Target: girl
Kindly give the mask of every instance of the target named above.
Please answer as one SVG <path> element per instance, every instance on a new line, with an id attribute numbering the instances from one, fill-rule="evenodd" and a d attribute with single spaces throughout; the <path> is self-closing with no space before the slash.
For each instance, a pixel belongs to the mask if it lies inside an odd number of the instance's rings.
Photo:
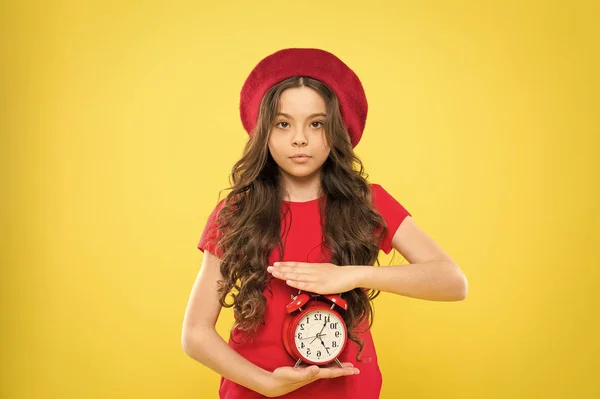
<path id="1" fill-rule="evenodd" d="M 382 381 L 370 329 L 373 318 L 371 302 L 381 291 L 430 300 L 460 300 L 466 297 L 467 281 L 459 267 L 434 241 L 419 229 L 408 211 L 381 186 L 367 182 L 362 163 L 352 151 L 361 138 L 367 116 L 367 103 L 363 88 L 356 74 L 335 55 L 319 49 L 293 48 L 281 50 L 263 59 L 248 76 L 241 92 L 240 113 L 243 124 L 250 136 L 242 157 L 233 167 L 231 192 L 216 205 L 207 222 L 197 247 L 204 252 L 203 263 L 192 290 L 184 319 L 182 345 L 186 353 L 222 376 L 219 393 L 221 398 L 379 398 Z M 300 290 L 321 295 L 342 293 L 349 306 L 343 314 L 348 333 L 347 345 L 339 357 L 339 365 L 294 367 L 296 361 L 285 351 L 282 335 L 285 307 Z M 216 333 L 215 324 L 222 306 L 233 307 L 235 319 L 228 344 Z M 395 247 L 411 264 L 402 266 L 374 267 L 380 249 L 388 254 Z"/>

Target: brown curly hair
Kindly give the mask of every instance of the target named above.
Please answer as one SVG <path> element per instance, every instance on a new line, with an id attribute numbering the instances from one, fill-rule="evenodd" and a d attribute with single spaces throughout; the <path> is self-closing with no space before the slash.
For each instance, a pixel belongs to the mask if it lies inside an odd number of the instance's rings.
<path id="1" fill-rule="evenodd" d="M 373 265 L 377 260 L 380 240 L 387 232 L 386 223 L 372 203 L 370 188 L 362 162 L 355 154 L 341 115 L 337 96 L 323 82 L 307 77 L 291 77 L 275 85 L 264 95 L 260 107 L 257 124 L 244 149 L 242 157 L 233 167 L 230 177 L 231 191 L 227 196 L 217 218 L 217 225 L 222 234 L 218 244 L 222 252 L 221 272 L 224 280 L 219 282 L 220 304 L 225 307 L 233 307 L 235 319 L 234 329 L 252 334 L 262 322 L 267 302 L 263 294 L 269 279 L 266 269 L 269 254 L 277 246 L 281 255 L 283 248 L 280 232 L 280 220 L 283 197 L 279 169 L 268 149 L 268 141 L 279 107 L 279 100 L 283 91 L 289 88 L 306 86 L 315 90 L 322 96 L 326 104 L 324 127 L 327 142 L 331 150 L 321 169 L 321 191 L 323 195 L 320 199 L 321 213 L 326 205 L 325 217 L 321 219 L 324 241 L 332 256 L 330 262 L 337 265 Z M 373 324 L 373 310 L 371 301 L 381 293 L 376 290 L 356 288 L 343 294 L 350 307 L 342 315 L 348 328 L 348 337 L 359 346 L 357 361 L 365 345 L 358 337 L 358 326 L 368 319 L 367 331 Z M 233 302 L 227 304 L 226 299 L 230 292 Z"/>

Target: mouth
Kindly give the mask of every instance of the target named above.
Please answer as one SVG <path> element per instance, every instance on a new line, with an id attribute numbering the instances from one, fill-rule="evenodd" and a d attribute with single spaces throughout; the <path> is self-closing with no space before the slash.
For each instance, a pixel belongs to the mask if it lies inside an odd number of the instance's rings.
<path id="1" fill-rule="evenodd" d="M 311 157 L 305 154 L 297 154 L 297 155 L 290 157 L 291 162 L 298 164 L 307 164 L 311 158 Z"/>

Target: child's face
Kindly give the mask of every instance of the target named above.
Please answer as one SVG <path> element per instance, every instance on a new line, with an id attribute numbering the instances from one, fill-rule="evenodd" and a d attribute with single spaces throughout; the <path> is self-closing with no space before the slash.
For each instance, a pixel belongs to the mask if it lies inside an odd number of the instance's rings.
<path id="1" fill-rule="evenodd" d="M 319 176 L 319 170 L 329 155 L 330 149 L 326 140 L 324 126 L 326 107 L 324 99 L 313 89 L 307 87 L 287 88 L 281 95 L 280 99 L 279 112 L 270 131 L 268 145 L 271 154 L 283 173 L 293 177 Z M 291 157 L 298 154 L 307 154 L 308 158 L 300 159 Z"/>

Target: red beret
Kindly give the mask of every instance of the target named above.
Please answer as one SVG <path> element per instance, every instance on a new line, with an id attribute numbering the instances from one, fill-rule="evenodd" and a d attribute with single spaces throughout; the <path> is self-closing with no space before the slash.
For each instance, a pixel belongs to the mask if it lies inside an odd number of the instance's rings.
<path id="1" fill-rule="evenodd" d="M 240 98 L 240 115 L 245 130 L 250 134 L 256 125 L 261 101 L 264 95 L 270 87 L 290 77 L 297 76 L 304 76 L 316 79 L 327 85 L 336 95 L 339 100 L 341 114 L 349 134 L 353 148 L 359 143 L 365 126 L 368 107 L 366 96 L 362 85 L 357 75 L 342 61 L 331 53 L 320 49 L 310 48 L 289 48 L 280 50 L 261 60 L 250 73 L 242 88 Z"/>

